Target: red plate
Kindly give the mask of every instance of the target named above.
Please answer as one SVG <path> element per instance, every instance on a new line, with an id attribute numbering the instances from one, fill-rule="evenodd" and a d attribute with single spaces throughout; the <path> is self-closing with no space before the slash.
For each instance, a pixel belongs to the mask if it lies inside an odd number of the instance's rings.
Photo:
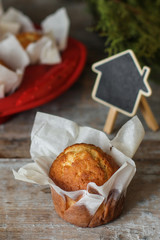
<path id="1" fill-rule="evenodd" d="M 18 89 L 13 94 L 2 99 L 0 99 L 0 123 L 4 122 L 12 115 L 16 113 L 30 109 L 41 105 L 57 97 L 67 90 L 78 78 L 83 69 L 85 63 L 86 57 L 86 49 L 84 45 L 78 41 L 70 38 L 68 42 L 68 46 L 66 50 L 62 54 L 62 63 L 54 65 L 31 65 L 26 68 L 22 83 Z"/>

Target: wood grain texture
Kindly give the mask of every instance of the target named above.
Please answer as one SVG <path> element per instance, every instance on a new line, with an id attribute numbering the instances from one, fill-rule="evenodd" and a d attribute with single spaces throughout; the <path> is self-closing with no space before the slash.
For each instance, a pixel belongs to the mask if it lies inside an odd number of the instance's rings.
<path id="1" fill-rule="evenodd" d="M 11 169 L 17 169 L 25 164 L 30 162 L 30 159 L 1 159 L 0 162 L 0 204 L 0 240 L 12 239 L 21 240 L 33 239 L 37 240 L 44 239 L 54 239 L 58 240 L 63 239 L 90 239 L 95 240 L 130 239 L 153 239 L 158 240 L 160 237 L 160 185 L 160 160 L 136 160 L 137 172 L 129 187 L 124 210 L 121 216 L 116 220 L 108 224 L 95 228 L 90 229 L 86 228 L 80 228 L 70 224 L 59 218 L 54 209 L 49 188 L 14 180 Z"/>

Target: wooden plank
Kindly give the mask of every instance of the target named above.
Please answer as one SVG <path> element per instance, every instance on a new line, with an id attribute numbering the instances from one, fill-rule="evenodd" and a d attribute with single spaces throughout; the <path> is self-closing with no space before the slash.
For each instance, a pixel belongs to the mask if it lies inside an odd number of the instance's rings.
<path id="1" fill-rule="evenodd" d="M 10 139 L 3 138 L 5 139 L 0 139 L 0 158 L 30 158 L 30 150 L 29 152 L 30 146 L 30 140 L 29 138 L 23 139 Z M 156 159 L 156 160 L 160 159 L 160 140 L 145 140 L 147 139 L 143 140 L 134 157 L 135 160 L 146 159 L 144 160 L 152 159 Z"/>
<path id="2" fill-rule="evenodd" d="M 31 240 L 50 239 L 54 240 L 69 239 L 75 240 L 80 239 L 86 239 L 90 240 L 105 239 L 109 240 L 118 239 L 159 239 L 160 235 L 160 200 L 160 193 L 159 189 L 160 183 L 160 161 L 155 159 L 136 161 L 137 168 L 137 172 L 128 190 L 125 207 L 122 215 L 116 220 L 106 225 L 91 229 L 77 227 L 66 222 L 58 217 L 55 211 L 52 203 L 50 191 L 48 187 L 25 183 L 20 181 L 14 180 L 11 170 L 12 168 L 16 170 L 25 164 L 30 162 L 30 159 L 0 159 L 0 203 L 0 239 L 3 240 L 9 239 L 22 240 Z"/>
<path id="3" fill-rule="evenodd" d="M 30 140 L 28 137 L 27 139 L 19 138 L 15 139 L 1 138 L 0 141 L 0 158 L 16 158 L 23 157 L 27 158 L 30 157 L 29 151 L 30 145 Z"/>
<path id="4" fill-rule="evenodd" d="M 134 157 L 135 160 L 148 160 L 152 161 L 153 159 L 156 160 L 160 160 L 160 141 L 152 140 L 143 140 L 136 153 Z"/>

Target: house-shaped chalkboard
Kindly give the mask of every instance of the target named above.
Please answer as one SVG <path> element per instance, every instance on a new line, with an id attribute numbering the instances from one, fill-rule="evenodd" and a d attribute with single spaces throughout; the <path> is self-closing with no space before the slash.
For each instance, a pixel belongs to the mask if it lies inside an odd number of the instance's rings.
<path id="1" fill-rule="evenodd" d="M 136 112 L 142 95 L 146 96 L 150 96 L 152 91 L 147 81 L 148 76 L 151 70 L 145 66 L 142 70 L 132 50 L 127 50 L 113 56 L 100 61 L 92 65 L 92 70 L 98 74 L 96 80 L 92 93 L 93 99 L 107 106 L 116 108 L 116 110 L 128 116 L 133 116 Z"/>

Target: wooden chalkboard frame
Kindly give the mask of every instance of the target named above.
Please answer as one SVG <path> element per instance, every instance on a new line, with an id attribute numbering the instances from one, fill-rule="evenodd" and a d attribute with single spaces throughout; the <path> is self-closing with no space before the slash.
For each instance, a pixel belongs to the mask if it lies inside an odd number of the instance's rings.
<path id="1" fill-rule="evenodd" d="M 148 77 L 150 72 L 150 68 L 146 66 L 143 67 L 143 69 L 141 69 L 140 65 L 134 53 L 131 49 L 127 49 L 129 50 L 124 51 L 113 56 L 109 57 L 97 62 L 92 65 L 92 69 L 94 72 L 98 74 L 92 91 L 92 98 L 96 101 L 102 104 L 111 108 L 115 108 L 117 111 L 122 113 L 130 117 L 134 116 L 136 114 L 142 95 L 147 97 L 151 95 L 152 93 L 152 91 L 148 83 Z M 143 79 L 144 85 L 145 85 L 148 92 L 144 92 L 141 88 L 139 91 L 133 108 L 133 111 L 130 113 L 111 104 L 97 97 L 96 95 L 101 78 L 102 74 L 102 72 L 96 69 L 96 67 L 113 60 L 117 58 L 126 54 L 127 53 L 129 53 L 131 56 L 140 75 L 142 76 L 144 73 L 145 71 L 145 75 Z"/>

